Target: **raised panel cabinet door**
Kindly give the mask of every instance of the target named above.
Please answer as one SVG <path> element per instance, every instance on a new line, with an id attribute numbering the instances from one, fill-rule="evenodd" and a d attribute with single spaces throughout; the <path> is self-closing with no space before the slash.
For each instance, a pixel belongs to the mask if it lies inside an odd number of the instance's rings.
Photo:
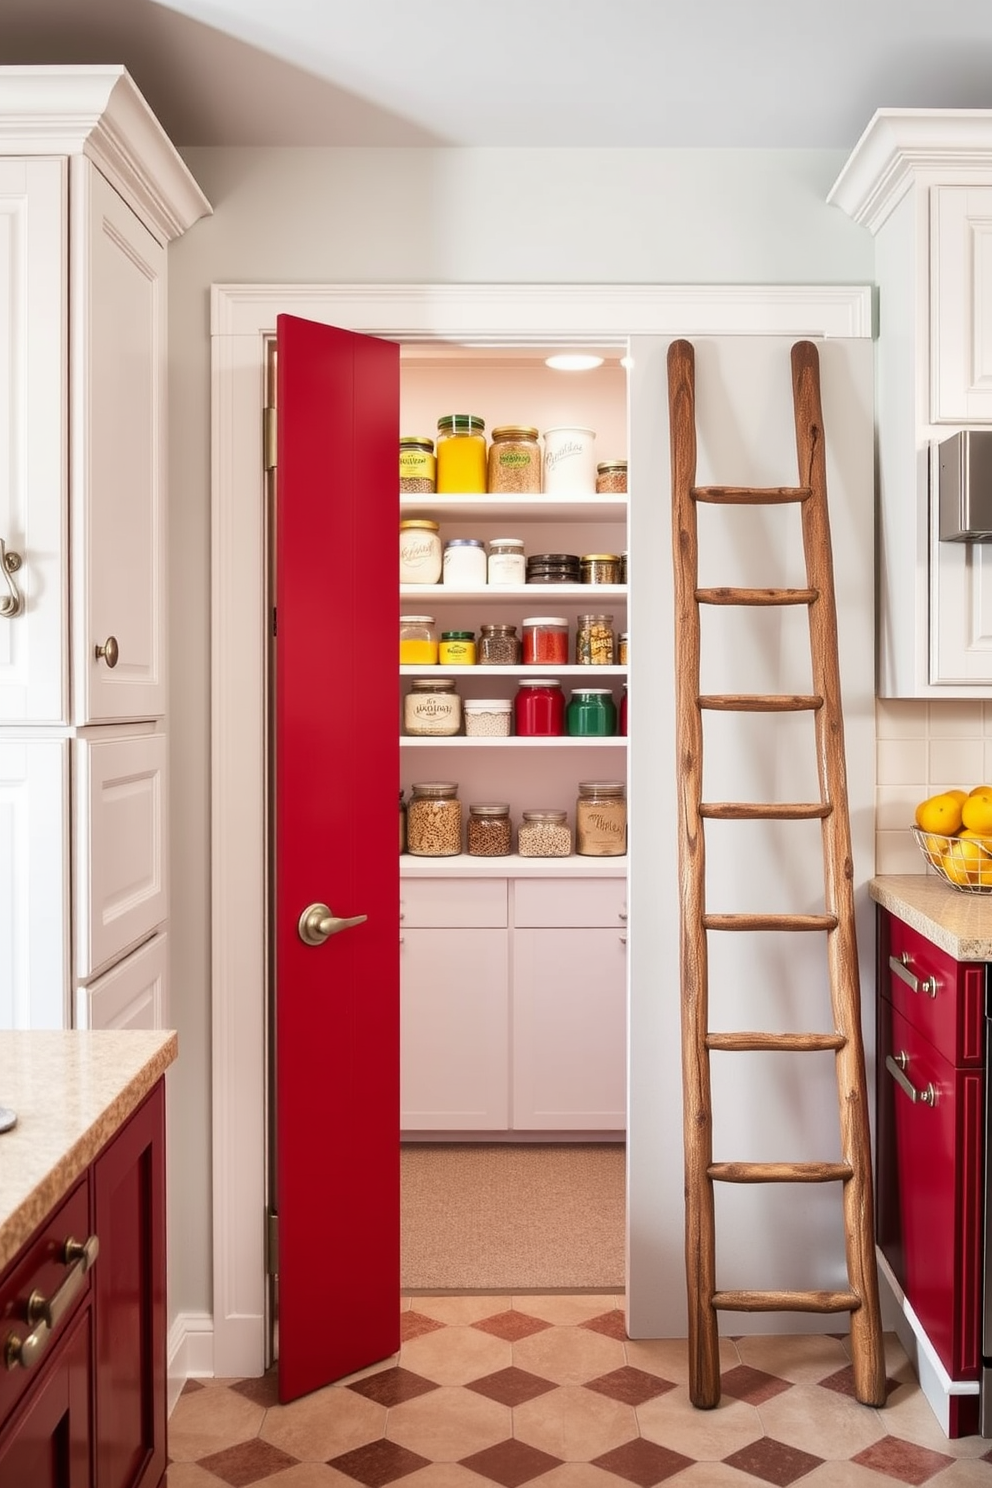
<path id="1" fill-rule="evenodd" d="M 931 189 L 931 415 L 934 422 L 970 423 L 992 421 L 992 187 L 938 186 Z"/>
<path id="2" fill-rule="evenodd" d="M 91 1357 L 89 1307 L 85 1307 L 52 1354 L 40 1368 L 38 1379 L 4 1429 L 0 1441 L 0 1488 L 93 1488 L 90 1417 Z"/>
<path id="3" fill-rule="evenodd" d="M 68 870 L 69 744 L 64 739 L 16 738 L 0 736 L 0 1029 L 64 1028 L 68 1021 L 70 884 Z"/>
<path id="4" fill-rule="evenodd" d="M 81 156 L 71 160 L 71 334 L 70 393 L 72 410 L 71 473 L 74 717 L 77 723 L 162 717 L 166 704 L 165 559 L 165 492 L 164 467 L 166 356 L 166 252 L 96 169 Z"/>
<path id="5" fill-rule="evenodd" d="M 44 159 L 0 159 L 0 536 L 7 562 L 0 570 L 0 724 L 64 721 L 69 702 L 65 619 L 67 614 L 67 380 L 65 370 L 67 299 L 67 174 L 64 161 Z"/>
<path id="6" fill-rule="evenodd" d="M 160 932 L 96 980 L 76 989 L 75 1026 L 81 1029 L 129 1029 L 158 1030 L 167 1026 L 168 935 Z"/>

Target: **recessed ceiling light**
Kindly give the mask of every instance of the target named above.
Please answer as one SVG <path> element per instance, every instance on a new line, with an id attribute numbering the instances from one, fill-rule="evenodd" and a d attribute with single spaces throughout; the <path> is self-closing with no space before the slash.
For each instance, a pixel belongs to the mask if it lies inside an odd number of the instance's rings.
<path id="1" fill-rule="evenodd" d="M 561 353 L 546 358 L 546 366 L 558 370 L 580 371 L 593 369 L 602 365 L 605 358 L 596 355 L 577 353 Z"/>

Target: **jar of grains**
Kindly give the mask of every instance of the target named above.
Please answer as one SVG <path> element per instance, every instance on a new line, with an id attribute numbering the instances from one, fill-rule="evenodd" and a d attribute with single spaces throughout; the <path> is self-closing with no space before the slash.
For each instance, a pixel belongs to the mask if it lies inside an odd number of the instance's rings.
<path id="1" fill-rule="evenodd" d="M 564 810 L 542 808 L 523 811 L 518 832 L 518 854 L 523 857 L 566 857 L 571 854 L 572 844 L 571 832 L 567 820 L 567 814 Z"/>
<path id="2" fill-rule="evenodd" d="M 446 678 L 415 679 L 404 701 L 404 730 L 407 735 L 444 737 L 457 735 L 461 727 L 461 700 L 455 689 L 454 680 Z"/>
<path id="3" fill-rule="evenodd" d="M 612 665 L 614 661 L 614 643 L 613 616 L 604 614 L 580 614 L 577 619 L 575 663 L 589 665 Z"/>
<path id="4" fill-rule="evenodd" d="M 615 735 L 617 731 L 617 710 L 611 691 L 607 689 L 577 689 L 572 692 L 566 711 L 566 731 L 569 736 L 584 737 L 606 737 Z"/>
<path id="5" fill-rule="evenodd" d="M 516 665 L 520 663 L 521 651 L 520 639 L 516 634 L 516 625 L 494 623 L 481 625 L 478 649 L 479 664 L 492 665 Z"/>
<path id="6" fill-rule="evenodd" d="M 619 781 L 588 781 L 579 783 L 576 807 L 576 850 L 578 854 L 603 857 L 624 855 L 626 851 L 626 807 L 624 782 Z"/>
<path id="7" fill-rule="evenodd" d="M 475 665 L 476 649 L 474 631 L 443 631 L 439 647 L 439 660 L 441 665 Z"/>
<path id="8" fill-rule="evenodd" d="M 564 734 L 564 698 L 560 682 L 556 679 L 521 680 L 514 701 L 514 718 L 516 735 L 524 737 L 560 736 Z"/>
<path id="9" fill-rule="evenodd" d="M 521 493 L 541 493 L 541 456 L 537 427 L 507 425 L 492 428 L 492 440 L 488 453 L 488 492 Z"/>
<path id="10" fill-rule="evenodd" d="M 526 564 L 523 539 L 517 538 L 494 538 L 490 540 L 487 577 L 489 586 L 512 586 L 523 585 L 526 581 Z"/>
<path id="11" fill-rule="evenodd" d="M 480 417 L 468 414 L 453 414 L 439 418 L 436 454 L 437 493 L 460 493 L 481 494 L 486 492 L 487 470 L 487 452 L 484 420 Z"/>
<path id="12" fill-rule="evenodd" d="M 464 704 L 465 732 L 467 737 L 509 737 L 511 729 L 511 703 L 509 699 L 467 699 Z"/>
<path id="13" fill-rule="evenodd" d="M 566 618 L 557 616 L 538 616 L 522 619 L 522 654 L 524 664 L 551 665 L 567 665 L 569 653 L 569 626 Z"/>
<path id="14" fill-rule="evenodd" d="M 412 783 L 407 815 L 407 850 L 411 855 L 433 857 L 458 855 L 461 851 L 462 837 L 462 809 L 457 797 L 458 784 L 447 782 Z"/>
<path id="15" fill-rule="evenodd" d="M 438 523 L 428 519 L 411 519 L 400 520 L 399 528 L 400 584 L 435 584 L 440 581 L 442 569 L 442 551 Z"/>
<path id="16" fill-rule="evenodd" d="M 479 539 L 467 538 L 454 538 L 445 543 L 443 555 L 443 584 L 464 589 L 485 588 L 487 581 L 487 561 L 484 541 Z"/>
<path id="17" fill-rule="evenodd" d="M 434 493 L 436 483 L 436 465 L 433 439 L 428 436 L 401 436 L 399 443 L 399 487 L 401 493 L 418 494 Z"/>
<path id="18" fill-rule="evenodd" d="M 407 824 L 406 805 L 404 798 L 404 792 L 402 788 L 399 791 L 399 853 L 402 855 L 406 850 Z"/>
<path id="19" fill-rule="evenodd" d="M 628 664 L 628 632 L 621 632 L 617 639 L 617 660 L 619 665 L 624 666 Z"/>
<path id="20" fill-rule="evenodd" d="M 587 584 L 616 584 L 620 582 L 620 556 L 616 554 L 590 554 L 581 556 L 580 565 L 581 582 Z"/>
<path id="21" fill-rule="evenodd" d="M 596 490 L 597 494 L 627 494 L 627 461 L 623 460 L 598 463 L 597 467 Z"/>
<path id="22" fill-rule="evenodd" d="M 438 662 L 438 643 L 434 627 L 434 617 L 425 615 L 400 615 L 399 658 L 401 665 L 432 665 Z"/>
<path id="23" fill-rule="evenodd" d="M 470 804 L 466 831 L 466 850 L 469 855 L 494 857 L 510 855 L 512 846 L 512 829 L 509 804 Z"/>

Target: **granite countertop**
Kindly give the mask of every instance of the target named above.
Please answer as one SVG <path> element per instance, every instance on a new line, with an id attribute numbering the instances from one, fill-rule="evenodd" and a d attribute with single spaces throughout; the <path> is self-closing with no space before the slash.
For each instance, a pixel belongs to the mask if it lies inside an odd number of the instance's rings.
<path id="1" fill-rule="evenodd" d="M 0 1031 L 0 1106 L 14 1110 L 18 1124 L 0 1135 L 0 1270 L 6 1265 L 139 1104 L 178 1054 L 177 1034 L 169 1031 L 151 1032 L 128 1030 L 84 1031 L 37 1031 Z"/>
<path id="2" fill-rule="evenodd" d="M 946 883 L 934 873 L 898 875 L 879 875 L 869 882 L 869 892 L 872 899 L 959 961 L 992 961 L 992 895 L 958 890 Z"/>

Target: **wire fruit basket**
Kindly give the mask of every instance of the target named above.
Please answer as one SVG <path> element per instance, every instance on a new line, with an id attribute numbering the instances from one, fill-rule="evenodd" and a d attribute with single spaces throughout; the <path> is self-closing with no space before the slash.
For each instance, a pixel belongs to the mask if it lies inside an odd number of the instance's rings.
<path id="1" fill-rule="evenodd" d="M 964 892 L 992 894 L 992 838 L 949 836 L 924 831 L 914 826 L 912 830 L 917 843 L 928 864 L 951 886 Z"/>

